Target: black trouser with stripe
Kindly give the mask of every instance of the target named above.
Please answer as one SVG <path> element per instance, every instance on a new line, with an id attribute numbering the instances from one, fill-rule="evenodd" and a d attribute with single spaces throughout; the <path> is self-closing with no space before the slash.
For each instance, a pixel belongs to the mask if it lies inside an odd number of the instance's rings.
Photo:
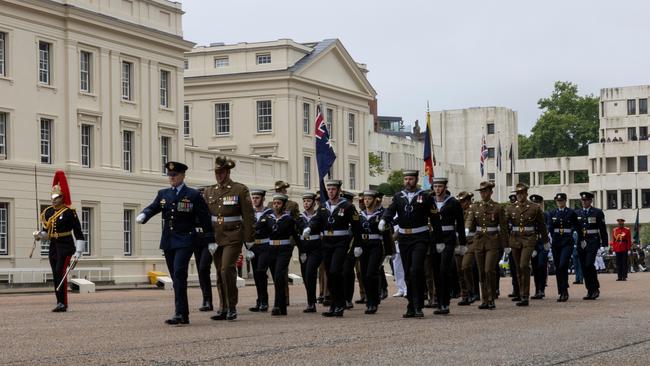
<path id="1" fill-rule="evenodd" d="M 66 280 L 61 286 L 57 292 L 56 288 L 61 282 L 70 262 L 72 254 L 74 254 L 75 250 L 74 244 L 70 245 L 69 243 L 57 243 L 57 239 L 53 239 L 50 241 L 49 254 L 49 261 L 52 269 L 55 292 L 57 302 L 68 306 L 67 289 L 68 285 Z"/>

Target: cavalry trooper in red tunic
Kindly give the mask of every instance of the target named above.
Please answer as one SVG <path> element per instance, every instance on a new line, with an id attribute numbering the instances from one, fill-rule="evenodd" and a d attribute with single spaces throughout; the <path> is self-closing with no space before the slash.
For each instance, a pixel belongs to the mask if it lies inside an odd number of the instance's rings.
<path id="1" fill-rule="evenodd" d="M 67 277 L 64 281 L 64 276 L 71 260 L 76 261 L 81 257 L 85 246 L 84 236 L 75 209 L 71 208 L 71 198 L 65 174 L 61 171 L 56 171 L 54 178 L 51 197 L 52 205 L 45 208 L 41 213 L 40 217 L 43 227 L 42 231 L 37 231 L 33 233 L 35 240 L 49 240 L 49 259 L 52 270 L 57 304 L 52 312 L 66 312 L 68 307 L 67 288 Z"/>

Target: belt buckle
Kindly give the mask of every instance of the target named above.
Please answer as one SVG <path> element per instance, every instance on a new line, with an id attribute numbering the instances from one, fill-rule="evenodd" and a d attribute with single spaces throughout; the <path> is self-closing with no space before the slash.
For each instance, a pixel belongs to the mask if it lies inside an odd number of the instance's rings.
<path id="1" fill-rule="evenodd" d="M 368 240 L 369 236 L 368 234 L 362 234 L 362 239 L 364 240 Z"/>
<path id="2" fill-rule="evenodd" d="M 412 229 L 408 228 L 406 229 L 404 229 L 404 233 L 406 234 L 410 234 L 412 233 Z"/>
<path id="3" fill-rule="evenodd" d="M 564 231 L 563 227 L 562 229 L 561 227 L 559 231 L 560 235 L 563 235 Z"/>
<path id="4" fill-rule="evenodd" d="M 272 241 L 272 245 L 276 246 L 280 244 L 280 241 L 278 240 L 272 240 L 271 243 Z"/>
<path id="5" fill-rule="evenodd" d="M 487 234 L 487 227 L 483 226 L 481 229 L 481 232 L 485 234 L 486 232 Z"/>
<path id="6" fill-rule="evenodd" d="M 327 234 L 330 236 L 333 236 L 333 230 L 331 229 L 329 230 L 327 230 Z"/>
<path id="7" fill-rule="evenodd" d="M 524 233 L 525 231 L 525 227 L 521 226 L 520 225 L 519 230 L 520 233 Z"/>
<path id="8" fill-rule="evenodd" d="M 223 224 L 224 222 L 224 217 L 220 215 L 220 216 L 217 217 L 217 223 L 219 224 Z"/>

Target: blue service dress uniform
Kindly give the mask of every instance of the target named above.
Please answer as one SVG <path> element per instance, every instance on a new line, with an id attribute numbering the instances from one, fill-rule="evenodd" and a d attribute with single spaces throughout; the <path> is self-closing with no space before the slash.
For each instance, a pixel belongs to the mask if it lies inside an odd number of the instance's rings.
<path id="1" fill-rule="evenodd" d="M 556 208 L 549 213 L 548 224 L 548 230 L 551 235 L 551 248 L 554 264 L 556 268 L 555 272 L 558 291 L 558 294 L 561 298 L 563 303 L 565 296 L 568 300 L 568 290 L 569 286 L 568 273 L 571 258 L 574 246 L 573 234 L 576 230 L 578 225 L 576 212 L 570 208 L 566 207 L 562 209 Z"/>
<path id="2" fill-rule="evenodd" d="M 580 259 L 584 280 L 588 293 L 585 299 L 596 299 L 599 295 L 599 283 L 595 266 L 596 257 L 599 247 L 608 247 L 608 237 L 603 210 L 592 207 L 586 208 L 588 209 L 583 208 L 576 210 L 577 218 L 579 224 L 578 237 L 579 235 L 578 246 L 578 254 Z"/>
<path id="3" fill-rule="evenodd" d="M 157 214 L 162 213 L 163 226 L 160 244 L 160 249 L 163 250 L 168 269 L 172 277 L 175 296 L 175 313 L 186 318 L 189 314 L 187 292 L 187 279 L 189 263 L 193 252 L 193 246 L 197 236 L 196 227 L 196 221 L 198 220 L 203 231 L 205 245 L 215 242 L 211 221 L 211 217 L 206 203 L 199 191 L 183 184 L 176 188 L 172 187 L 159 190 L 154 201 L 141 212 L 145 214 L 143 224 Z"/>
<path id="4" fill-rule="evenodd" d="M 369 213 L 365 210 L 361 211 L 360 216 L 360 225 L 361 229 L 360 240 L 353 245 L 362 249 L 362 253 L 359 259 L 362 276 L 365 289 L 366 303 L 366 314 L 374 314 L 377 310 L 380 300 L 380 268 L 383 262 L 385 253 L 384 246 L 386 242 L 391 242 L 391 233 L 388 229 L 380 233 L 378 226 L 385 210 L 382 206 Z"/>

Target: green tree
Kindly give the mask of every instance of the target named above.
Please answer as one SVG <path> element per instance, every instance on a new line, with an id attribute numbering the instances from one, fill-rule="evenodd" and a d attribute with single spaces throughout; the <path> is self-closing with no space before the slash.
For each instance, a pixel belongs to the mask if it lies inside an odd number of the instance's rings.
<path id="1" fill-rule="evenodd" d="M 369 172 L 370 176 L 375 177 L 378 175 L 382 175 L 384 172 L 383 164 L 383 160 L 379 155 L 374 153 L 375 152 L 369 152 L 368 154 L 368 158 Z"/>
<path id="2" fill-rule="evenodd" d="M 650 244 L 650 224 L 641 224 L 640 227 L 639 234 L 640 238 L 639 238 L 642 245 L 644 246 Z"/>
<path id="3" fill-rule="evenodd" d="M 387 182 L 391 188 L 393 192 L 393 193 L 398 192 L 402 189 L 403 185 L 403 171 L 401 170 L 397 170 L 391 172 L 387 180 Z"/>
<path id="4" fill-rule="evenodd" d="M 577 84 L 559 81 L 555 83 L 554 90 L 549 98 L 541 98 L 538 102 L 539 107 L 543 112 L 532 129 L 529 137 L 519 137 L 519 158 L 539 158 L 565 156 L 587 155 L 589 143 L 597 142 L 599 125 L 598 108 L 599 99 L 593 95 L 579 96 Z"/>
<path id="5" fill-rule="evenodd" d="M 381 183 L 376 189 L 377 191 L 385 195 L 386 196 L 392 196 L 396 193 L 393 189 L 390 184 L 386 183 Z"/>

